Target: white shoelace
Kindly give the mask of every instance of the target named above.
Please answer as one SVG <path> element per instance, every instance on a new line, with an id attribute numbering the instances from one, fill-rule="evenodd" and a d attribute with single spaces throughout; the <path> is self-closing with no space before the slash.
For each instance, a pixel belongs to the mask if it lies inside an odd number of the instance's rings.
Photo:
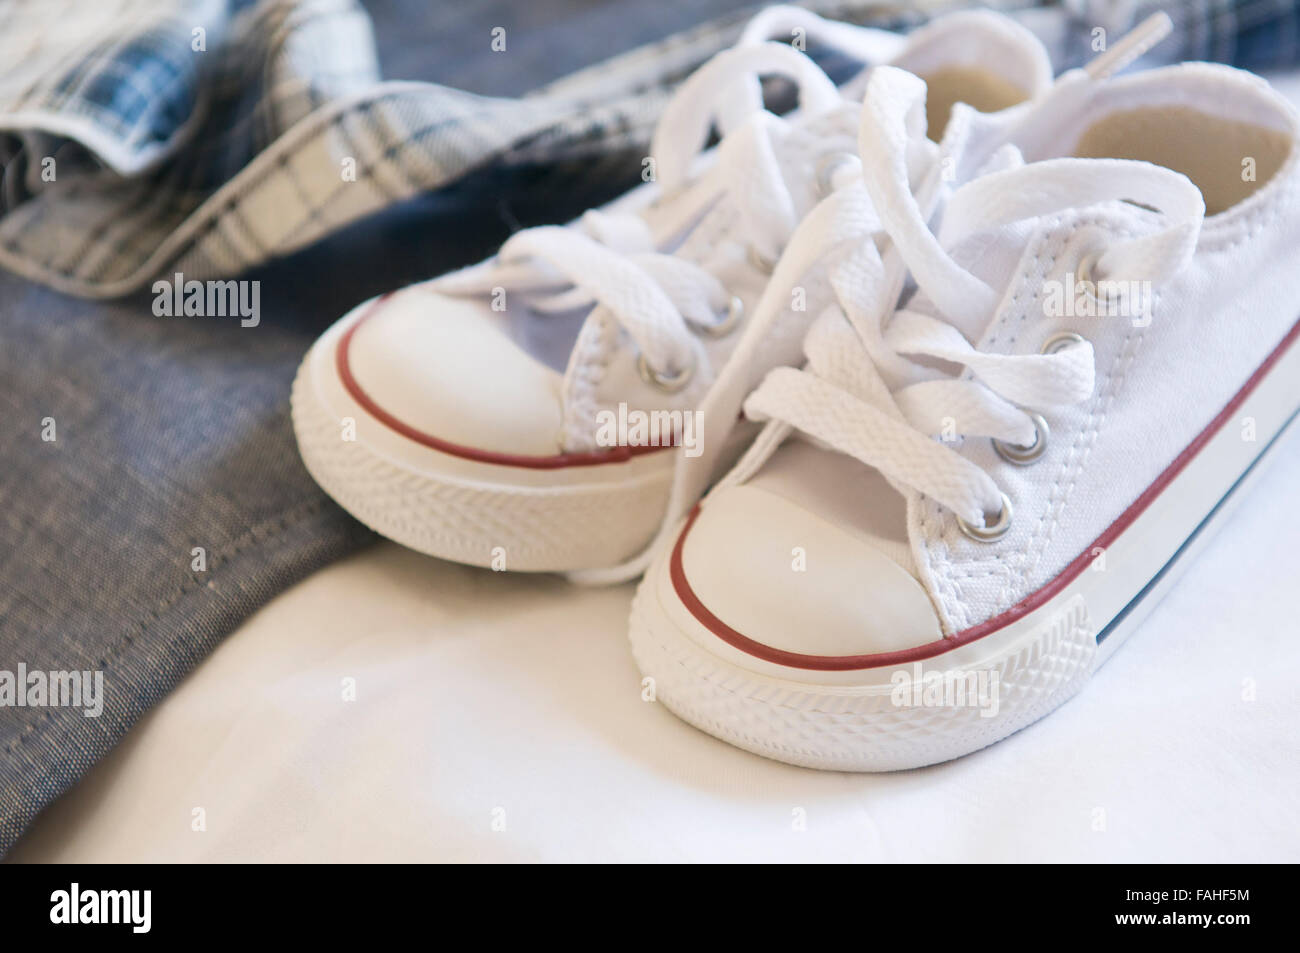
<path id="1" fill-rule="evenodd" d="M 667 544 L 679 520 L 702 494 L 739 417 L 744 400 L 760 382 L 763 371 L 772 366 L 763 353 L 776 324 L 786 316 L 791 290 L 820 263 L 848 254 L 839 267 L 831 269 L 831 283 L 841 297 L 849 295 L 855 257 L 873 248 L 881 226 L 866 190 L 852 183 L 834 191 L 803 218 L 792 234 L 733 353 L 701 405 L 699 443 L 706 450 L 701 457 L 679 456 L 665 516 L 657 536 L 641 553 L 622 564 L 607 568 L 567 573 L 573 581 L 596 586 L 627 580 L 643 571 L 655 552 Z M 942 176 L 944 156 L 939 145 L 926 140 L 916 145 L 932 160 L 914 187 L 921 203 L 929 210 L 938 207 L 946 187 Z M 864 277 L 852 283 L 873 297 L 862 306 L 880 311 L 886 307 L 885 290 Z M 769 426 L 744 459 L 755 459 L 759 447 L 772 448 L 788 432 Z"/>
<path id="2" fill-rule="evenodd" d="M 600 307 L 625 330 L 654 374 L 669 380 L 691 370 L 699 358 L 691 327 L 705 330 L 726 320 L 733 301 L 726 288 L 704 268 L 659 249 L 646 221 L 636 214 L 590 211 L 583 216 L 577 228 L 545 226 L 520 231 L 505 242 L 493 262 L 439 279 L 434 285 L 445 294 L 483 295 L 498 287 L 524 295 L 532 308 L 545 314 L 589 306 Z M 777 260 L 796 226 L 796 205 L 776 157 L 774 142 L 794 130 L 794 124 L 763 110 L 758 78 L 778 74 L 796 86 L 802 117 L 816 116 L 844 104 L 834 84 L 812 60 L 786 43 L 746 41 L 716 56 L 689 77 L 666 106 L 651 143 L 658 181 L 665 194 L 673 194 L 689 185 L 693 162 L 706 144 L 714 122 L 724 134 L 708 176 L 712 185 L 693 190 L 697 199 L 675 216 L 689 223 L 705 213 L 723 191 L 734 197 L 740 217 L 739 229 L 760 259 Z"/>
<path id="3" fill-rule="evenodd" d="M 957 436 L 987 437 L 1015 446 L 1033 445 L 1037 435 L 1032 413 L 1080 402 L 1092 395 L 1094 370 L 1092 346 L 1084 340 L 1051 354 L 1008 355 L 978 351 L 954 325 L 985 328 L 993 319 L 1002 294 L 959 265 L 947 252 L 973 233 L 1103 202 L 1137 199 L 1161 213 L 1161 227 L 1141 237 L 1118 241 L 1099 253 L 1093 270 L 1100 280 L 1161 282 L 1182 268 L 1194 250 L 1205 208 L 1200 192 L 1185 176 L 1148 163 L 1101 159 L 1055 159 L 989 173 L 957 189 L 947 202 L 938 236 L 926 224 L 929 217 L 909 188 L 909 176 L 931 151 L 923 137 L 924 83 L 903 71 L 883 67 L 874 73 L 862 117 L 863 179 L 884 236 L 880 242 L 862 242 L 833 269 L 832 283 L 842 310 L 829 312 L 815 323 L 806 343 L 807 367 L 775 369 L 744 403 L 748 416 L 784 423 L 880 471 L 897 488 L 915 490 L 951 510 L 969 526 L 979 529 L 999 520 L 1006 501 L 991 475 L 951 447 L 935 440 L 945 421 L 957 423 Z M 923 308 L 878 306 L 882 294 L 896 302 L 909 273 Z M 929 358 L 966 369 L 954 377 L 917 361 Z M 741 478 L 752 462 L 737 467 Z"/>
<path id="4" fill-rule="evenodd" d="M 1205 208 L 1200 191 L 1180 174 L 1143 163 L 1118 160 L 1056 159 L 988 174 L 956 190 L 948 201 L 941 170 L 955 159 L 924 137 L 924 82 L 900 70 L 886 67 L 875 69 L 862 113 L 859 146 L 868 187 L 839 189 L 821 202 L 796 228 L 731 358 L 702 405 L 701 457 L 680 457 L 660 533 L 641 553 L 619 566 L 568 574 L 576 582 L 599 585 L 635 578 L 673 537 L 681 519 L 704 491 L 743 404 L 748 415 L 771 421 L 716 489 L 746 481 L 796 427 L 881 470 L 898 485 L 930 494 L 976 528 L 1000 513 L 1004 499 L 989 474 L 934 438 L 937 421 L 962 420 L 966 436 L 978 433 L 1016 445 L 1032 442 L 1036 432 L 1029 409 L 1086 400 L 1093 387 L 1093 351 L 1087 343 L 1053 354 L 1018 356 L 979 352 L 944 316 L 961 319 L 963 327 L 988 326 L 999 295 L 953 260 L 946 250 L 973 232 L 1073 207 L 1136 195 L 1157 203 L 1169 225 L 1156 234 L 1115 244 L 1097 259 L 1095 270 L 1118 282 L 1132 275 L 1155 282 L 1179 269 L 1194 250 Z M 761 383 L 754 377 L 763 341 L 785 309 L 790 289 L 819 262 L 830 260 L 830 282 L 841 307 L 815 323 L 804 346 L 810 360 L 803 370 L 779 366 Z M 1156 13 L 1076 75 L 1066 74 L 1054 89 L 1066 98 L 1080 93 L 1082 84 L 1117 73 L 1170 31 L 1169 17 Z M 938 314 L 896 308 L 909 270 Z M 968 368 L 968 376 L 941 375 L 911 359 L 936 357 Z M 942 204 L 945 216 L 939 237 L 927 225 Z"/>
<path id="5" fill-rule="evenodd" d="M 1165 223 L 1151 234 L 1114 243 L 1096 258 L 1095 275 L 1116 282 L 1165 280 L 1190 260 L 1206 207 L 1199 191 L 1187 178 L 1156 165 L 1123 160 L 1055 159 L 988 174 L 955 191 L 945 208 L 943 229 L 933 234 L 907 183 L 908 157 L 917 152 L 919 111 L 924 108 L 924 83 L 902 71 L 883 68 L 874 74 L 863 115 L 863 180 L 887 237 L 882 255 L 875 243 L 864 243 L 835 270 L 834 284 L 842 309 L 817 321 L 806 342 L 807 368 L 777 368 L 744 404 L 751 417 L 781 421 L 878 470 L 900 489 L 914 489 L 946 507 L 973 528 L 999 520 L 1006 502 L 991 475 L 954 449 L 936 441 L 945 421 L 956 421 L 960 437 L 987 437 L 1016 446 L 1033 445 L 1037 436 L 1032 412 L 1065 406 L 1092 397 L 1093 347 L 1084 341 L 1051 354 L 999 355 L 977 350 L 945 317 L 968 327 L 989 325 L 1002 295 L 952 260 L 947 251 L 974 232 L 1112 200 L 1137 198 L 1161 212 Z M 908 272 L 934 312 L 870 307 L 871 298 L 883 288 L 895 300 Z M 943 360 L 967 369 L 959 377 L 914 362 L 917 358 Z"/>

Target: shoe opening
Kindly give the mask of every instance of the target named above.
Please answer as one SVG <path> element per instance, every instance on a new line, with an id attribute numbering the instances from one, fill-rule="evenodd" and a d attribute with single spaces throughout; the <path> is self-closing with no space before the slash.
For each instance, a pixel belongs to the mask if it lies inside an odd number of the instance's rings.
<path id="1" fill-rule="evenodd" d="M 1054 133 L 1060 147 L 1073 142 L 1067 153 L 1081 158 L 1116 158 L 1151 162 L 1184 174 L 1203 192 L 1207 216 L 1230 210 L 1265 187 L 1291 158 L 1300 128 L 1300 119 L 1288 101 L 1258 77 L 1222 65 L 1188 63 L 1140 73 L 1098 85 L 1094 98 L 1076 119 L 1063 118 Z M 1048 139 L 1037 142 L 1030 152 L 1051 147 Z"/>
<path id="2" fill-rule="evenodd" d="M 1223 212 L 1251 196 L 1277 173 L 1291 153 L 1293 139 L 1288 133 L 1253 123 L 1211 115 L 1189 106 L 1140 108 L 1109 115 L 1086 128 L 1073 153 L 1082 158 L 1114 158 L 1140 160 L 1168 167 L 1188 177 L 1203 192 L 1207 216 Z"/>
<path id="3" fill-rule="evenodd" d="M 1010 81 L 983 68 L 955 66 L 941 69 L 922 77 L 927 85 L 926 111 L 928 137 L 937 142 L 942 139 L 954 104 L 960 101 L 982 112 L 994 112 L 1014 106 L 1024 101 L 1028 94 Z"/>

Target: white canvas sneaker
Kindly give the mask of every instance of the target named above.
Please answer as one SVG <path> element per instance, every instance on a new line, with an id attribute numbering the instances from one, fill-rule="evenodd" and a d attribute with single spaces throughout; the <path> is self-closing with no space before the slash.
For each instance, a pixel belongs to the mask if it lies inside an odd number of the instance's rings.
<path id="1" fill-rule="evenodd" d="M 802 10 L 780 8 L 760 14 L 737 46 L 715 57 L 684 84 L 663 114 L 652 143 L 657 180 L 570 225 L 528 229 L 513 236 L 493 259 L 474 267 L 364 303 L 337 322 L 307 354 L 293 388 L 293 418 L 302 458 L 318 483 L 353 515 L 388 537 L 422 552 L 477 565 L 516 570 L 595 570 L 592 580 L 626 577 L 663 523 L 676 458 L 706 453 L 710 462 L 727 458 L 727 448 L 705 444 L 699 410 L 756 312 L 772 267 L 809 209 L 857 174 L 857 100 L 866 79 L 838 90 L 815 63 L 787 43 L 762 42 L 796 28 L 874 63 L 887 59 L 929 77 L 939 91 L 931 115 L 942 126 L 959 96 L 986 110 L 1002 110 L 1038 94 L 1050 84 L 1050 63 L 1032 34 L 1005 18 L 985 13 L 953 14 L 906 38 L 823 21 Z M 832 299 L 815 268 L 803 283 L 804 298 L 771 302 L 762 337 L 746 352 L 747 390 L 773 365 L 797 362 L 809 319 Z M 758 77 L 778 74 L 796 85 L 801 107 L 783 119 L 763 109 Z M 729 427 L 729 447 L 740 448 L 753 431 Z M 700 155 L 714 124 L 724 135 L 717 148 Z"/>
<path id="2" fill-rule="evenodd" d="M 829 266 L 838 301 L 817 319 L 806 341 L 807 366 L 775 368 L 744 404 L 747 416 L 767 423 L 745 456 L 691 514 L 641 582 L 629 628 L 634 655 L 660 701 L 689 723 L 744 749 L 800 766 L 866 771 L 917 767 L 973 752 L 1033 722 L 1072 696 L 1142 618 L 1230 508 L 1300 407 L 1300 268 L 1300 124 L 1292 107 L 1259 78 L 1224 66 L 1187 64 L 1114 79 L 1067 73 L 1011 134 L 1021 152 L 954 191 L 939 216 L 910 186 L 934 157 L 923 141 L 924 83 L 889 67 L 873 72 L 862 111 L 863 195 L 848 187 L 827 200 L 860 234 Z"/>

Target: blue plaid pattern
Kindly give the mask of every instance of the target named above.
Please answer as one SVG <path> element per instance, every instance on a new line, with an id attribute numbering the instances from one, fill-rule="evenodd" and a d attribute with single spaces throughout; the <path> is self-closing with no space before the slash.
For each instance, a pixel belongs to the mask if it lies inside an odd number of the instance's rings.
<path id="1" fill-rule="evenodd" d="M 607 62 L 522 99 L 492 99 L 429 84 L 380 82 L 367 17 L 353 0 L 105 0 L 89 6 L 76 0 L 0 0 L 0 62 L 14 63 L 0 78 L 0 153 L 5 179 L 0 218 L 0 266 L 72 294 L 95 297 L 123 295 L 174 269 L 196 278 L 230 275 L 297 250 L 361 216 L 489 167 L 560 166 L 569 159 L 644 151 L 656 115 L 675 83 L 732 39 L 744 17 L 737 14 Z M 1293 63 L 1299 57 L 1296 3 L 1282 0 L 1194 0 L 1185 3 L 1105 0 L 1054 5 L 1002 4 L 1054 37 L 1058 66 L 1076 65 L 1088 56 L 1094 26 L 1120 32 L 1153 8 L 1167 8 L 1177 23 L 1176 35 L 1157 52 L 1166 59 L 1210 58 L 1258 69 Z M 906 27 L 923 21 L 925 8 L 866 0 L 810 3 L 828 15 L 865 24 Z M 56 182 L 44 182 L 42 161 L 55 159 Z M 611 170 L 626 175 L 632 163 Z"/>

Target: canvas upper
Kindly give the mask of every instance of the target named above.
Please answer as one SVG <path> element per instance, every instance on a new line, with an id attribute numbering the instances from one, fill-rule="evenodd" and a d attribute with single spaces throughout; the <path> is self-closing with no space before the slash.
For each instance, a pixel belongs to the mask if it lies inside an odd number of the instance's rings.
<path id="1" fill-rule="evenodd" d="M 951 101 L 965 95 L 996 110 L 1040 93 L 1051 79 L 1046 55 L 1028 32 L 997 15 L 963 13 L 940 19 L 906 40 L 818 20 L 805 12 L 776 7 L 753 24 L 740 44 L 695 74 L 667 109 L 654 141 L 655 181 L 568 226 L 526 230 L 511 239 L 494 259 L 456 274 L 394 293 L 347 340 L 349 371 L 357 386 L 387 413 L 454 446 L 529 457 L 598 451 L 598 413 L 619 408 L 669 410 L 699 407 L 737 343 L 795 226 L 827 193 L 852 178 L 857 147 L 857 106 L 852 97 L 865 79 L 837 91 L 813 63 L 786 43 L 762 43 L 766 35 L 787 39 L 794 26 L 811 26 L 812 36 L 867 56 L 888 52 L 897 64 L 929 73 Z M 813 271 L 804 283 L 805 297 L 773 324 L 753 362 L 760 367 L 796 360 L 807 321 L 830 300 L 829 290 Z M 782 74 L 800 89 L 800 109 L 783 119 L 765 111 L 755 96 L 757 75 Z M 719 147 L 702 154 L 711 126 L 725 133 Z"/>
<path id="2" fill-rule="evenodd" d="M 809 366 L 774 370 L 744 405 L 749 416 L 769 421 L 763 435 L 658 558 L 672 563 L 674 583 L 697 614 L 744 636 L 759 657 L 882 658 L 988 625 L 1046 587 L 1071 563 L 1097 556 L 1094 545 L 1196 443 L 1297 324 L 1300 276 L 1289 259 L 1300 235 L 1296 112 L 1260 78 L 1219 65 L 1186 64 L 1113 79 L 1069 73 L 1009 131 L 1009 148 L 917 229 L 896 186 L 926 158 L 917 134 L 924 90 L 908 76 L 877 70 L 866 93 L 894 140 L 863 139 L 866 192 L 883 219 L 888 242 L 860 246 L 836 267 L 869 271 L 869 279 L 843 278 L 840 299 L 818 318 L 806 343 Z M 888 286 L 884 305 L 872 289 Z"/>

